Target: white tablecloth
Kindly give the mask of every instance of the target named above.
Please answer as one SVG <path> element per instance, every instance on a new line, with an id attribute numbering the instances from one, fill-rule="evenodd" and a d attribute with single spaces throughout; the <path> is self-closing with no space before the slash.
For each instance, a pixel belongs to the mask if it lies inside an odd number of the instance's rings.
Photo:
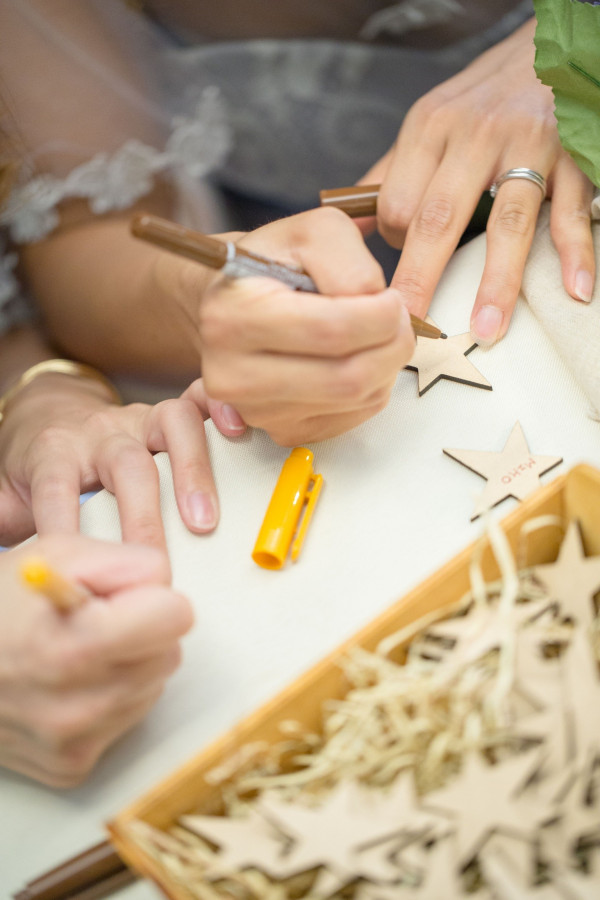
<path id="1" fill-rule="evenodd" d="M 313 446 L 317 470 L 326 482 L 300 561 L 278 572 L 264 571 L 252 562 L 250 552 L 286 452 L 257 431 L 237 441 L 225 439 L 208 425 L 209 444 L 222 506 L 221 522 L 214 536 L 192 537 L 181 527 L 172 496 L 168 460 L 156 457 L 161 474 L 164 510 L 176 584 L 193 599 L 198 621 L 184 644 L 184 663 L 145 722 L 107 753 L 86 785 L 74 790 L 56 793 L 10 773 L 0 774 L 0 896 L 5 897 L 41 872 L 104 837 L 102 822 L 282 687 L 479 535 L 483 524 L 469 521 L 474 499 L 485 481 L 442 453 L 442 447 L 501 450 L 516 420 L 520 421 L 532 453 L 563 456 L 564 462 L 541 480 L 545 483 L 582 460 L 600 466 L 600 425 L 589 416 L 590 402 L 526 302 L 520 300 L 508 337 L 488 351 L 477 347 L 469 357 L 493 385 L 493 392 L 443 380 L 419 399 L 416 372 L 401 371 L 388 409 L 350 434 Z M 480 237 L 458 252 L 448 268 L 430 311 L 434 319 L 449 335 L 465 331 L 483 263 L 485 237 Z M 100 537 L 117 538 L 119 528 L 113 499 L 104 492 L 87 502 L 82 510 L 83 530 Z M 149 884 L 137 884 L 118 895 L 129 900 L 147 900 L 157 894 Z M 500 505 L 493 515 L 505 515 L 517 504 L 511 498 Z"/>

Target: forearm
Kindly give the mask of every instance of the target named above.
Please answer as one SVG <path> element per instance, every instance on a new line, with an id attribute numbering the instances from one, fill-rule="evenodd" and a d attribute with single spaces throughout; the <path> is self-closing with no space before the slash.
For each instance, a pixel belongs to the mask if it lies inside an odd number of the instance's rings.
<path id="1" fill-rule="evenodd" d="M 92 220 L 65 228 L 42 242 L 25 248 L 22 253 L 23 274 L 35 297 L 50 337 L 67 354 L 96 366 L 106 372 L 120 372 L 154 376 L 197 377 L 200 370 L 200 358 L 194 344 L 191 322 L 177 301 L 182 262 L 129 236 L 129 214 L 119 217 Z M 202 274 L 198 272 L 198 291 L 202 291 Z"/>
<path id="2" fill-rule="evenodd" d="M 24 325 L 15 328 L 6 334 L 0 337 L 0 394 L 4 393 L 10 385 L 16 381 L 28 368 L 44 360 L 53 358 L 56 354 L 37 328 L 32 325 Z"/>

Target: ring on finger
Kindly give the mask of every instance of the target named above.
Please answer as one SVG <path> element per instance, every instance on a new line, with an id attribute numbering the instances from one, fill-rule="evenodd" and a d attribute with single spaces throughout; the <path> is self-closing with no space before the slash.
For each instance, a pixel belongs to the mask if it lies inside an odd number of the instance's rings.
<path id="1" fill-rule="evenodd" d="M 518 179 L 530 181 L 538 186 L 542 193 L 542 199 L 546 199 L 546 180 L 542 174 L 536 171 L 526 167 L 516 167 L 508 170 L 499 176 L 491 185 L 489 189 L 490 195 L 494 198 L 498 192 L 499 188 L 507 181 L 513 179 Z"/>

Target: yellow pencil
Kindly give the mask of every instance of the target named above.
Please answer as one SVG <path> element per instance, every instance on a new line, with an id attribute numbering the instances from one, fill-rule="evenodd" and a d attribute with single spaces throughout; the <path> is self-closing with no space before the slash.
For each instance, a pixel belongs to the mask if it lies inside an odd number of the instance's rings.
<path id="1" fill-rule="evenodd" d="M 85 589 L 69 581 L 63 576 L 55 571 L 41 558 L 31 558 L 22 565 L 21 574 L 24 582 L 34 590 L 42 594 L 51 601 L 55 608 L 62 613 L 69 613 L 82 605 L 89 595 Z"/>

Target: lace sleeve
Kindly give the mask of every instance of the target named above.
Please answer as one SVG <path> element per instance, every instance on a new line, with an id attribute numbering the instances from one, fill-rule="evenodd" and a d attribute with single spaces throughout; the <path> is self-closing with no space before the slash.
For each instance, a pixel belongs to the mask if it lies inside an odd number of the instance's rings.
<path id="1" fill-rule="evenodd" d="M 12 240 L 18 243 L 26 243 L 42 239 L 56 227 L 59 221 L 58 206 L 67 199 L 87 199 L 91 213 L 99 214 L 128 207 L 151 190 L 156 174 L 170 170 L 179 171 L 195 179 L 201 178 L 222 161 L 229 147 L 228 128 L 223 120 L 217 92 L 206 88 L 193 116 L 174 118 L 172 131 L 162 151 L 135 139 L 128 140 L 113 154 L 102 152 L 76 167 L 64 178 L 48 174 L 37 175 L 14 188 L 0 217 L 0 224 L 8 228 Z"/>
<path id="2" fill-rule="evenodd" d="M 15 124 L 15 144 L 23 148 L 22 176 L 0 217 L 0 224 L 8 228 L 13 242 L 28 242 L 41 239 L 59 223 L 58 205 L 71 198 L 86 198 L 93 215 L 126 208 L 151 190 L 155 176 L 172 168 L 196 179 L 203 176 L 225 157 L 229 146 L 229 135 L 216 90 L 206 87 L 191 115 L 170 120 L 167 105 L 161 103 L 159 78 L 160 56 L 157 35 L 119 0 L 88 0 L 83 4 L 77 0 L 0 0 L 0 34 L 2 38 L 0 77 Z"/>
<path id="3" fill-rule="evenodd" d="M 9 251 L 0 234 L 0 336 L 15 325 L 33 318 L 33 311 L 28 299 L 23 293 L 14 272 L 17 262 L 17 253 Z"/>
<path id="4" fill-rule="evenodd" d="M 161 96 L 161 37 L 120 0 L 0 0 L 0 93 L 9 113 L 0 125 L 17 151 L 21 162 L 19 179 L 0 214 L 0 333 L 31 314 L 31 307 L 15 276 L 18 244 L 42 240 L 60 223 L 60 205 L 72 199 L 87 200 L 91 216 L 127 208 L 152 189 L 157 174 L 175 174 L 177 182 L 199 180 L 225 158 L 231 141 L 217 90 L 207 85 L 199 94 L 195 106 L 183 116 L 172 118 Z"/>

